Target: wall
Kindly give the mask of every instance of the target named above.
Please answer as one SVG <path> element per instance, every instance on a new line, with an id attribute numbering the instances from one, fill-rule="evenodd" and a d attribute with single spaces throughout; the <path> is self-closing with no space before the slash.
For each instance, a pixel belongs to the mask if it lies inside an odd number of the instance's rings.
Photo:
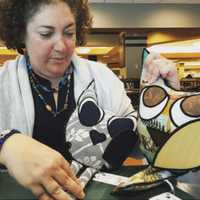
<path id="1" fill-rule="evenodd" d="M 191 27 L 195 27 L 200 28 L 200 4 L 196 5 L 188 5 L 164 4 L 158 5 L 152 4 L 154 5 L 140 4 L 107 4 L 95 3 L 90 5 L 91 7 L 91 12 L 94 17 L 94 22 L 93 27 L 96 28 L 152 28 L 150 27 L 157 28 L 170 28 L 168 27 L 174 28 L 183 27 L 187 28 Z"/>

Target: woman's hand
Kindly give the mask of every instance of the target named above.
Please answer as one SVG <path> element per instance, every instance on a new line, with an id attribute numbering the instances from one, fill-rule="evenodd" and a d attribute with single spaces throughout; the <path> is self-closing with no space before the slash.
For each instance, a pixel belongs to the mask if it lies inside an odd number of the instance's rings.
<path id="1" fill-rule="evenodd" d="M 61 154 L 45 145 L 40 143 L 33 139 L 27 136 L 20 134 L 16 134 L 7 139 L 7 140 L 2 147 L 0 154 L 0 161 L 7 167 L 9 172 L 19 183 L 32 191 L 34 195 L 36 195 L 39 200 L 48 200 L 52 199 L 57 200 L 71 200 L 70 193 L 74 195 L 80 199 L 84 198 L 84 194 L 81 186 L 79 182 L 76 178 L 71 170 L 68 162 L 63 158 Z"/>
<path id="2" fill-rule="evenodd" d="M 152 83 L 158 79 L 159 77 L 160 76 L 167 80 L 170 86 L 175 89 L 179 90 L 180 88 L 180 82 L 178 79 L 175 63 L 165 58 L 159 54 L 155 53 L 150 53 L 147 58 L 144 64 L 144 67 L 146 71 L 145 75 L 146 76 L 142 79 L 149 83 Z"/>

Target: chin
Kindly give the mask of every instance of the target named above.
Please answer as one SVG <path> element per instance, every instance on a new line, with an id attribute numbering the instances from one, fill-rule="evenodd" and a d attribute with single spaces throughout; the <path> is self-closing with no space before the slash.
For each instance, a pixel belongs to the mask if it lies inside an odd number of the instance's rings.
<path id="1" fill-rule="evenodd" d="M 68 67 L 65 67 L 68 65 L 63 65 L 65 66 L 61 66 L 53 67 L 52 70 L 49 71 L 53 74 L 51 75 L 59 76 L 63 76 Z"/>
<path id="2" fill-rule="evenodd" d="M 53 72 L 52 71 L 51 76 L 55 78 L 59 78 L 63 76 L 65 72 L 65 70 L 61 72 Z"/>

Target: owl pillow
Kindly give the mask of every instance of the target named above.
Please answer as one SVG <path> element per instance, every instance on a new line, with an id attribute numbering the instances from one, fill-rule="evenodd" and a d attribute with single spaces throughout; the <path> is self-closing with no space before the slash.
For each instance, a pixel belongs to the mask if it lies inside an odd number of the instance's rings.
<path id="1" fill-rule="evenodd" d="M 137 141 L 137 137 L 134 131 L 136 128 L 136 112 L 132 112 L 125 116 L 116 116 L 116 114 L 112 112 L 107 110 L 103 110 L 98 104 L 95 86 L 95 81 L 93 80 L 83 92 L 79 98 L 76 109 L 70 118 L 66 128 L 66 141 L 71 144 L 70 152 L 71 152 L 73 160 L 71 166 L 76 174 L 79 178 L 83 186 L 85 186 L 94 174 L 96 172 L 100 170 L 103 166 L 108 168 L 112 168 L 119 167 L 130 153 L 133 148 L 136 141 Z"/>
<path id="2" fill-rule="evenodd" d="M 149 84 L 144 79 L 146 73 L 145 68 L 143 68 L 141 80 L 141 89 L 139 105 L 137 130 L 139 137 L 141 150 L 149 162 L 149 166 L 143 170 L 129 178 L 127 182 L 120 183 L 114 190 L 116 193 L 132 191 L 144 190 L 155 187 L 161 184 L 184 174 L 191 170 L 197 170 L 200 166 L 199 152 L 200 148 L 200 92 L 194 92 L 178 91 L 168 86 L 168 84 L 161 77 L 153 83 Z"/>
<path id="3" fill-rule="evenodd" d="M 169 87 L 161 77 L 154 83 L 149 85 L 144 82 L 142 76 L 141 83 L 141 90 L 139 106 L 138 132 L 141 143 L 141 148 L 143 152 L 152 166 L 164 169 L 175 170 L 191 170 L 200 166 L 200 160 L 198 156 L 200 148 L 200 92 L 193 92 L 177 91 Z"/>

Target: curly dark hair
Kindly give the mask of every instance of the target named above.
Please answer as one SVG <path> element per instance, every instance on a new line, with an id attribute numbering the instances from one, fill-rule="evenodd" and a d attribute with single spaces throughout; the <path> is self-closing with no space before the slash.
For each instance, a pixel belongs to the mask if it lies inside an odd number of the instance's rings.
<path id="1" fill-rule="evenodd" d="M 19 53 L 23 54 L 23 48 L 25 47 L 24 42 L 26 31 L 26 27 L 29 21 L 40 8 L 42 5 L 46 5 L 60 1 L 65 2 L 71 9 L 74 14 L 76 22 L 76 44 L 81 45 L 85 44 L 86 35 L 90 29 L 92 22 L 92 18 L 90 15 L 88 4 L 88 0 L 0 0 L 0 38 L 9 49 L 16 49 Z"/>

